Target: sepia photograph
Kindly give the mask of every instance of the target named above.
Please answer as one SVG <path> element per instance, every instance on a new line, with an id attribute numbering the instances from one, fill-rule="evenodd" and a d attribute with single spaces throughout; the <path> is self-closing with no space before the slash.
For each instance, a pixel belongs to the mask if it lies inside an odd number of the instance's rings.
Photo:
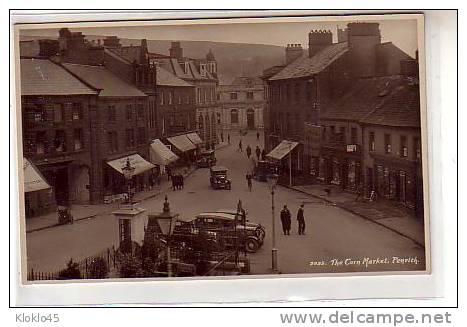
<path id="1" fill-rule="evenodd" d="M 422 14 L 295 18 L 171 21 L 86 23 L 20 24 L 15 26 L 16 106 L 20 211 L 21 269 L 23 284 L 100 280 L 212 278 L 251 278 L 361 275 L 430 274 L 430 250 L 427 171 L 424 23 Z"/>

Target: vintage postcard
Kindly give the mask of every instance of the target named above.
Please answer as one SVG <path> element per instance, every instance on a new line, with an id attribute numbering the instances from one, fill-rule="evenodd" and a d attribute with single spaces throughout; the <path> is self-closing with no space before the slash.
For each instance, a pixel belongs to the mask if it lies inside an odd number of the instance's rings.
<path id="1" fill-rule="evenodd" d="M 145 278 L 163 280 L 167 278 L 248 278 L 359 274 L 413 274 L 430 272 L 427 179 L 425 64 L 423 14 L 252 19 L 211 19 L 184 21 L 134 21 L 106 23 L 23 24 L 15 26 L 16 106 L 19 171 L 22 283 L 71 282 L 80 280 Z"/>

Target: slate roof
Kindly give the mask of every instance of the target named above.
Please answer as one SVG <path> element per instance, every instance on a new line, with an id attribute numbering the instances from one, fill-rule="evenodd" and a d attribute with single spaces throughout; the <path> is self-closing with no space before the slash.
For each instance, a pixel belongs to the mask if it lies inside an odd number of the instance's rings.
<path id="1" fill-rule="evenodd" d="M 20 56 L 31 57 L 35 57 L 39 55 L 40 49 L 39 44 L 37 40 L 28 40 L 26 41 L 21 41 L 19 42 L 20 48 Z"/>
<path id="2" fill-rule="evenodd" d="M 358 79 L 346 93 L 333 102 L 332 102 L 326 107 L 325 112 L 320 115 L 320 119 L 325 120 L 347 120 L 358 121 L 364 117 L 378 106 L 382 104 L 393 88 L 401 84 L 402 80 L 402 76 L 394 76 L 367 78 Z"/>
<path id="3" fill-rule="evenodd" d="M 360 121 L 363 123 L 399 127 L 420 127 L 420 101 L 419 84 L 413 82 L 416 80 L 405 78 L 403 83 L 395 88 L 391 94 L 387 98 L 382 105 L 375 109 Z"/>
<path id="4" fill-rule="evenodd" d="M 270 78 L 268 80 L 278 80 L 305 77 L 321 72 L 333 62 L 344 54 L 349 50 L 347 42 L 343 42 L 330 45 L 319 51 L 313 57 L 309 58 L 308 52 L 304 53 L 302 57 L 298 58 L 283 69 L 278 73 Z"/>
<path id="5" fill-rule="evenodd" d="M 45 59 L 20 59 L 21 91 L 21 95 L 94 95 L 98 93 L 98 91 L 91 88 L 57 64 Z"/>
<path id="6" fill-rule="evenodd" d="M 143 97 L 148 96 L 132 85 L 127 83 L 113 74 L 103 66 L 96 66 L 76 64 L 64 63 L 63 66 L 72 73 L 74 74 L 87 83 L 98 89 L 103 90 L 99 93 L 99 97 Z"/>
<path id="7" fill-rule="evenodd" d="M 217 79 L 207 71 L 205 77 L 201 76 L 193 60 L 191 59 L 188 61 L 189 65 L 188 64 L 189 70 L 185 74 L 184 63 L 180 64 L 176 58 L 162 58 L 157 60 L 159 61 L 161 67 L 162 67 L 179 78 L 185 80 L 191 80 L 195 81 L 199 80 L 204 81 L 215 80 Z"/>
<path id="8" fill-rule="evenodd" d="M 161 67 L 157 67 L 157 73 L 156 75 L 157 85 L 164 86 L 188 87 L 194 87 L 194 85 L 192 85 L 179 78 L 165 69 Z"/>
<path id="9" fill-rule="evenodd" d="M 134 62 L 141 63 L 141 57 L 142 47 L 140 46 L 120 46 L 122 47 L 114 48 L 109 48 L 110 51 L 113 52 L 119 56 L 123 58 L 129 62 L 132 63 Z"/>
<path id="10" fill-rule="evenodd" d="M 357 121 L 362 123 L 402 127 L 420 127 L 420 114 L 419 87 L 415 80 L 399 75 L 359 79 L 349 91 L 339 99 L 329 105 L 325 112 L 320 117 L 321 120 L 338 120 Z"/>

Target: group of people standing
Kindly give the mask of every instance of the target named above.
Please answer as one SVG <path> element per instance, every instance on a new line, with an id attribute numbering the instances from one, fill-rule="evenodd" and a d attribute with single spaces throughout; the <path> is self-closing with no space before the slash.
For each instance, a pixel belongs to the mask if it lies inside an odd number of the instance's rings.
<path id="1" fill-rule="evenodd" d="M 281 211 L 280 216 L 284 235 L 290 235 L 291 225 L 291 214 L 286 204 L 283 208 Z M 297 212 L 298 230 L 298 234 L 301 235 L 305 235 L 305 227 L 304 208 L 304 204 L 301 204 Z"/>

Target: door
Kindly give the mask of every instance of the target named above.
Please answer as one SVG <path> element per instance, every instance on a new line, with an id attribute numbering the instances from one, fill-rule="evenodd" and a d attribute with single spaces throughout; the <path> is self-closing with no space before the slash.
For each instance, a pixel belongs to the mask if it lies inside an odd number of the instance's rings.
<path id="1" fill-rule="evenodd" d="M 255 124 L 254 111 L 253 109 L 248 109 L 247 112 L 247 128 L 249 129 L 253 129 L 255 128 Z"/>
<path id="2" fill-rule="evenodd" d="M 60 168 L 55 171 L 55 175 L 54 182 L 55 189 L 56 201 L 58 205 L 68 205 L 69 196 L 68 185 L 68 169 L 66 168 Z"/>

